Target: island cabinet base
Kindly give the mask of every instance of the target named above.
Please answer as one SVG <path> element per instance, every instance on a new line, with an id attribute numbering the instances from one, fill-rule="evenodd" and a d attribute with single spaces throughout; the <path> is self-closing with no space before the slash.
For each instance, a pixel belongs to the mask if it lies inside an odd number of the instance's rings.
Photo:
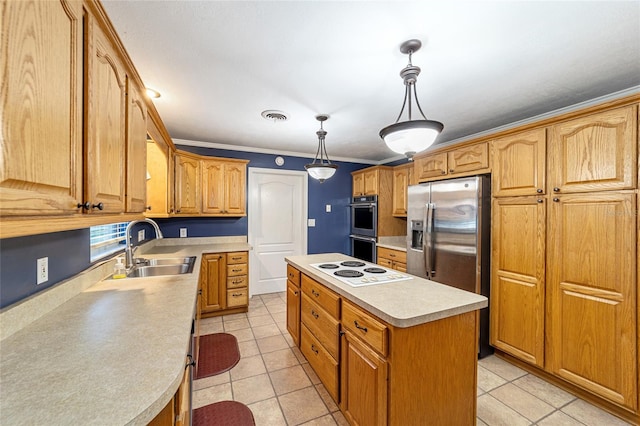
<path id="1" fill-rule="evenodd" d="M 474 425 L 476 420 L 477 376 L 477 351 L 476 312 L 462 314 L 408 328 L 389 328 L 389 354 L 387 358 L 389 366 L 388 393 L 388 425 Z"/>

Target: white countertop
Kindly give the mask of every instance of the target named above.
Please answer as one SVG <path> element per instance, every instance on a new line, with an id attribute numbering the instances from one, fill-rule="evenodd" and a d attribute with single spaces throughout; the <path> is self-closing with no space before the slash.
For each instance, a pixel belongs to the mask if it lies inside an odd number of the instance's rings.
<path id="1" fill-rule="evenodd" d="M 246 251 L 251 248 L 246 242 L 226 242 L 212 238 L 162 239 L 143 246 L 136 256 L 155 257 L 197 256 L 193 273 L 181 275 L 111 280 L 106 279 L 97 282 L 0 341 L 0 424 L 103 425 L 148 424 L 170 400 L 178 389 L 184 372 L 197 293 L 201 257 L 202 253 Z M 108 265 L 94 268 L 110 274 L 112 260 Z M 38 300 L 28 300 L 29 307 L 37 306 Z M 11 313 L 3 312 L 3 322 Z"/>
<path id="2" fill-rule="evenodd" d="M 483 296 L 417 277 L 410 280 L 358 287 L 353 287 L 313 268 L 310 264 L 347 260 L 359 260 L 339 253 L 326 253 L 303 256 L 289 256 L 285 258 L 288 263 L 340 295 L 360 306 L 393 326 L 405 328 L 480 309 L 488 306 L 488 299 Z"/>

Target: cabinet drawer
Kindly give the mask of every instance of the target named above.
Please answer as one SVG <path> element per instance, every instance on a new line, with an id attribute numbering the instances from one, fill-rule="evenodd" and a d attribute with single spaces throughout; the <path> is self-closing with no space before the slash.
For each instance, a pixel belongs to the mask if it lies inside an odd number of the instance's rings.
<path id="1" fill-rule="evenodd" d="M 396 250 L 390 249 L 383 247 L 378 247 L 378 257 L 380 257 L 391 260 L 397 262 L 406 263 L 406 258 L 407 256 L 405 251 Z"/>
<path id="2" fill-rule="evenodd" d="M 399 262 L 395 262 L 393 265 L 393 268 L 400 272 L 407 272 L 407 267 L 406 263 Z"/>
<path id="3" fill-rule="evenodd" d="M 302 322 L 306 325 L 309 330 L 336 360 L 338 359 L 339 349 L 339 322 L 328 314 L 325 310 L 321 308 L 308 297 L 305 293 L 302 294 L 301 313 Z"/>
<path id="4" fill-rule="evenodd" d="M 366 312 L 345 300 L 343 304 L 342 321 L 342 326 L 353 332 L 353 334 L 368 344 L 375 350 L 385 356 L 387 355 L 387 326 Z"/>
<path id="5" fill-rule="evenodd" d="M 287 274 L 288 280 L 292 282 L 295 285 L 299 287 L 300 285 L 300 279 L 301 273 L 297 269 L 292 266 L 288 264 L 287 267 Z"/>
<path id="6" fill-rule="evenodd" d="M 227 276 L 230 277 L 242 275 L 247 275 L 248 273 L 248 266 L 245 262 L 244 264 L 239 264 L 227 265 Z"/>
<path id="7" fill-rule="evenodd" d="M 391 260 L 380 257 L 380 255 L 378 255 L 377 263 L 382 266 L 389 267 L 387 268 L 392 268 L 393 264 L 393 263 Z"/>
<path id="8" fill-rule="evenodd" d="M 239 276 L 227 277 L 227 289 L 238 288 L 243 287 L 247 287 L 248 283 L 248 276 L 246 275 L 241 275 Z"/>
<path id="9" fill-rule="evenodd" d="M 326 388 L 328 392 L 337 403 L 338 401 L 338 364 L 312 334 L 303 323 L 301 329 L 301 344 L 300 348 L 303 354 L 319 378 Z"/>
<path id="10" fill-rule="evenodd" d="M 248 292 L 246 287 L 244 288 L 227 290 L 227 308 L 242 306 L 246 306 L 248 303 Z"/>
<path id="11" fill-rule="evenodd" d="M 307 296 L 325 310 L 336 319 L 340 319 L 340 298 L 331 291 L 302 273 L 301 280 L 303 293 L 307 294 Z"/>
<path id="12" fill-rule="evenodd" d="M 248 252 L 230 252 L 232 253 L 227 253 L 227 263 L 228 265 L 235 264 L 239 264 L 248 263 Z"/>

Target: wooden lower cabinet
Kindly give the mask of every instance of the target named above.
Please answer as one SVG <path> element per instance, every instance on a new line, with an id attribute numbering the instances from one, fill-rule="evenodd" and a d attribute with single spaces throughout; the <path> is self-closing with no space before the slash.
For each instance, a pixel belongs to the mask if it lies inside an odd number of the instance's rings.
<path id="1" fill-rule="evenodd" d="M 630 191 L 558 195 L 550 204 L 548 270 L 548 321 L 546 355 L 548 369 L 551 373 L 619 405 L 638 412 L 637 289 L 636 217 L 637 213 L 636 194 Z"/>
<path id="2" fill-rule="evenodd" d="M 300 347 L 300 304 L 301 292 L 299 287 L 294 284 L 289 280 L 287 280 L 287 329 L 297 347 Z"/>
<path id="3" fill-rule="evenodd" d="M 374 426 L 387 424 L 387 407 L 388 391 L 387 387 L 388 367 L 387 361 L 347 330 L 342 337 L 341 376 L 341 408 L 348 421 L 354 425 L 369 425 Z"/>
<path id="4" fill-rule="evenodd" d="M 394 269 L 401 272 L 407 272 L 406 251 L 396 250 L 391 249 L 383 247 L 377 247 L 377 262 L 379 265 Z"/>
<path id="5" fill-rule="evenodd" d="M 206 317 L 239 312 L 246 312 L 248 308 L 248 252 L 231 252 L 227 253 L 204 254 L 202 259 L 200 277 L 200 289 L 202 293 L 201 302 L 201 314 Z"/>
<path id="6" fill-rule="evenodd" d="M 476 332 L 477 316 L 475 311 L 406 328 L 394 327 L 343 297 L 337 295 L 309 276 L 302 274 L 302 311 L 300 315 L 300 349 L 351 425 L 422 425 L 426 424 L 467 425 L 475 424 L 476 417 L 477 337 Z M 301 273 L 288 264 L 289 292 L 297 287 L 294 282 Z M 288 302 L 287 322 L 297 319 L 297 304 Z M 290 333 L 295 332 L 296 327 L 288 327 Z M 338 348 L 332 348 L 335 340 Z M 336 349 L 339 356 L 334 358 Z"/>
<path id="7" fill-rule="evenodd" d="M 492 208 L 493 221 L 492 238 L 492 282 L 490 307 L 491 321 L 490 339 L 493 346 L 534 365 L 544 367 L 545 282 L 546 200 L 540 197 L 495 198 Z"/>

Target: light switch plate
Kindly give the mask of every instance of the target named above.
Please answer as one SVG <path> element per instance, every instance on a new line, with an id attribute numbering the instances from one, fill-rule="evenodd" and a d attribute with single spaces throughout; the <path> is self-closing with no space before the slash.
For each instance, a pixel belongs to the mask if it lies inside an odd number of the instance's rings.
<path id="1" fill-rule="evenodd" d="M 187 237 L 187 228 L 180 228 L 180 238 L 184 238 Z"/>
<path id="2" fill-rule="evenodd" d="M 138 231 L 138 242 L 143 241 L 145 238 L 145 229 Z"/>
<path id="3" fill-rule="evenodd" d="M 45 258 L 39 258 L 37 261 L 37 285 L 41 284 L 47 281 L 48 281 L 48 257 L 43 257 Z"/>
<path id="4" fill-rule="evenodd" d="M 315 227 L 315 219 L 308 219 L 308 227 Z"/>
<path id="5" fill-rule="evenodd" d="M 328 203 L 325 207 L 326 212 L 329 213 L 331 212 L 331 205 L 329 204 Z"/>

